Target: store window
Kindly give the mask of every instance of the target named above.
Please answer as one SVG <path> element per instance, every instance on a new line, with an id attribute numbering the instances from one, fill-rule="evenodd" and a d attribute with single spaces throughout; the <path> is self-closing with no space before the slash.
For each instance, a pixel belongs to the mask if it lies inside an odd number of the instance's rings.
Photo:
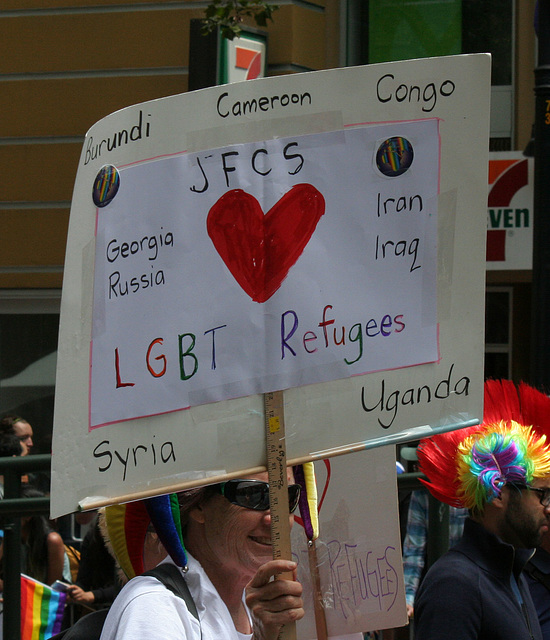
<path id="1" fill-rule="evenodd" d="M 489 52 L 492 56 L 492 83 L 491 134 L 493 150 L 506 150 L 510 148 L 513 123 L 513 104 L 514 8 L 512 0 L 400 0 L 347 0 L 345 65 L 353 65 L 468 53 Z"/>
<path id="2" fill-rule="evenodd" d="M 31 424 L 34 432 L 34 442 L 33 453 L 50 453 L 53 423 L 54 397 L 59 318 L 60 292 L 42 291 L 2 291 L 0 295 L 0 415 L 14 414 L 24 418 Z"/>
<path id="3" fill-rule="evenodd" d="M 511 379 L 512 351 L 512 314 L 513 292 L 512 287 L 488 287 L 486 293 L 485 340 L 485 378 L 502 378 Z"/>

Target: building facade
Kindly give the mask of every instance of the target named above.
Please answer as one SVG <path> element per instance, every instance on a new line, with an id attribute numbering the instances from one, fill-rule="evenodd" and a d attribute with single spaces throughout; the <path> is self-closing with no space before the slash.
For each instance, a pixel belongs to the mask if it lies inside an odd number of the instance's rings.
<path id="1" fill-rule="evenodd" d="M 99 119 L 128 105 L 187 91 L 189 84 L 190 21 L 203 16 L 207 0 L 3 0 L 0 14 L 0 414 L 16 413 L 28 419 L 36 431 L 36 452 L 49 452 L 53 411 L 57 338 L 64 257 L 73 184 L 85 133 Z M 504 152 L 524 149 L 530 139 L 534 113 L 534 76 L 536 41 L 533 25 L 536 0 L 434 0 L 429 3 L 412 0 L 281 0 L 268 29 L 267 76 L 408 58 L 488 51 L 494 54 L 490 151 Z M 487 271 L 487 374 L 528 380 L 529 366 L 530 269 L 493 269 Z"/>

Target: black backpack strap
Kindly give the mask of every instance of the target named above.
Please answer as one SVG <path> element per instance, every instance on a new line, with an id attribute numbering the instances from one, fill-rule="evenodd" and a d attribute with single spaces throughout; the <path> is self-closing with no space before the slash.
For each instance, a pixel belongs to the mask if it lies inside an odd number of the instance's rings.
<path id="1" fill-rule="evenodd" d="M 95 639 L 99 640 L 106 617 L 108 613 L 109 609 L 100 609 L 85 615 L 76 621 L 72 626 L 56 635 L 51 637 L 50 640 L 88 640 Z"/>
<path id="2" fill-rule="evenodd" d="M 550 574 L 545 574 L 535 566 L 532 562 L 528 562 L 526 566 L 524 567 L 524 571 L 531 577 L 546 587 L 550 592 Z"/>
<path id="3" fill-rule="evenodd" d="M 185 602 L 191 614 L 200 622 L 196 606 L 184 577 L 181 569 L 170 563 L 163 563 L 153 569 L 146 572 L 141 575 L 154 577 L 164 584 L 164 586 L 176 595 L 182 598 Z"/>
<path id="4" fill-rule="evenodd" d="M 140 575 L 151 576 L 157 579 L 168 589 L 176 595 L 184 600 L 191 614 L 200 622 L 197 609 L 181 570 L 173 564 L 166 563 L 157 566 L 157 567 Z M 73 625 L 69 628 L 52 637 L 51 640 L 99 640 L 105 620 L 110 609 L 106 608 L 95 611 L 82 617 Z"/>

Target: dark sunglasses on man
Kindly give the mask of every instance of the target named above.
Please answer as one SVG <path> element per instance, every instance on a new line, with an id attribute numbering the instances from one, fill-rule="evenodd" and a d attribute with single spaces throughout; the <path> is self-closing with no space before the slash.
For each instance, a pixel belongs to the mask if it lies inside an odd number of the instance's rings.
<path id="1" fill-rule="evenodd" d="M 250 479 L 251 480 L 234 479 L 217 485 L 221 494 L 231 503 L 248 509 L 264 511 L 270 509 L 269 498 L 269 484 L 265 481 Z M 294 512 L 298 505 L 301 487 L 297 484 L 292 484 L 288 486 L 289 503 L 289 509 L 290 513 Z"/>
<path id="2" fill-rule="evenodd" d="M 524 489 L 538 493 L 540 502 L 542 506 L 546 508 L 550 506 L 550 488 L 538 488 L 527 485 L 525 485 L 520 487 L 520 488 Z"/>

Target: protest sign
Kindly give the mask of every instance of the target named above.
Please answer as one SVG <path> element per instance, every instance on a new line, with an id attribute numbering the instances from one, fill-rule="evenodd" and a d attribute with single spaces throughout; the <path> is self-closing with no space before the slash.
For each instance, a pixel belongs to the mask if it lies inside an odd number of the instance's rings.
<path id="1" fill-rule="evenodd" d="M 394 449 L 386 447 L 373 451 L 366 451 L 315 463 L 319 500 L 323 497 L 319 515 L 319 537 L 316 542 L 322 589 L 321 594 L 329 637 L 345 636 L 360 631 L 372 631 L 404 626 L 407 622 L 399 526 Z M 292 528 L 292 557 L 298 564 L 298 578 L 304 588 L 305 618 L 297 624 L 298 639 L 305 640 L 316 638 L 312 587 L 304 531 L 297 521 Z"/>
<path id="2" fill-rule="evenodd" d="M 118 169 L 120 185 L 115 201 L 97 211 L 90 397 L 91 427 L 164 413 L 197 405 L 437 360 L 436 278 L 437 268 L 437 194 L 439 170 L 438 120 L 431 119 L 418 122 L 364 126 L 343 131 L 292 137 L 175 156 Z M 414 166 L 395 182 L 379 171 L 371 154 L 388 140 L 414 147 Z M 344 325 L 335 330 L 335 314 Z"/>
<path id="3" fill-rule="evenodd" d="M 484 263 L 490 57 L 479 54 L 350 68 L 264 79 L 208 89 L 127 107 L 95 124 L 86 136 L 75 185 L 69 231 L 62 300 L 53 448 L 52 515 L 167 491 L 265 468 L 263 393 L 284 389 L 287 460 L 291 463 L 408 439 L 478 421 L 482 415 Z"/>

